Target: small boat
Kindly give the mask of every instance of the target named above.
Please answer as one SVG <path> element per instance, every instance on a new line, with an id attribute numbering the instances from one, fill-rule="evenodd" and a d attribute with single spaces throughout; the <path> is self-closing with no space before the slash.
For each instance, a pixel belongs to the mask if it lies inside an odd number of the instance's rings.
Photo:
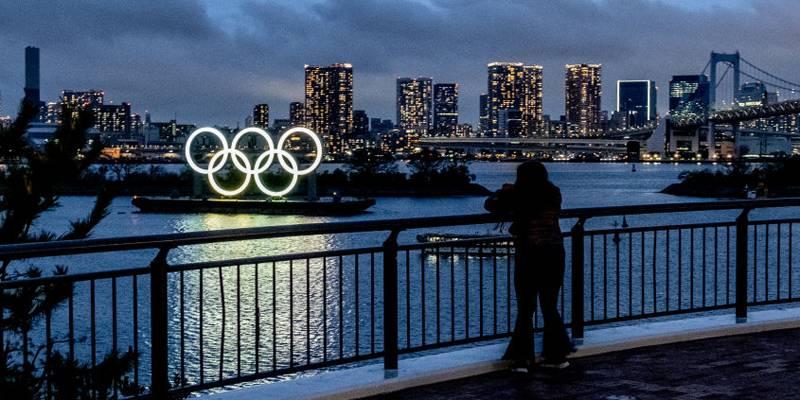
<path id="1" fill-rule="evenodd" d="M 479 256 L 490 257 L 494 255 L 501 255 L 508 254 L 508 247 L 512 245 L 510 236 L 501 234 L 462 234 L 440 233 L 425 233 L 416 235 L 417 242 L 421 243 L 434 245 L 422 249 L 423 254 L 432 254 L 436 253 L 436 248 L 440 247 L 441 254 L 448 254 L 452 251 L 463 256 L 465 249 L 469 248 L 469 255 L 474 256 Z M 457 242 L 468 242 L 463 244 Z M 440 243 L 442 246 L 435 246 Z"/>
<path id="2" fill-rule="evenodd" d="M 362 213 L 375 204 L 375 200 L 370 198 L 356 199 L 348 199 L 342 198 L 327 200 L 312 201 L 300 200 L 265 200 L 231 199 L 154 198 L 142 197 L 136 197 L 132 198 L 132 204 L 145 213 L 212 213 L 235 214 L 301 215 L 320 216 L 352 215 Z"/>

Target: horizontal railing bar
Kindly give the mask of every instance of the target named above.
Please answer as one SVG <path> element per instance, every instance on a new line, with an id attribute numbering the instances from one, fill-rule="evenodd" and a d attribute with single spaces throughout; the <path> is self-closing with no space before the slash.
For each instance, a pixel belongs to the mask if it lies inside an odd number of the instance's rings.
<path id="1" fill-rule="evenodd" d="M 53 283 L 76 282 L 106 279 L 133 276 L 146 275 L 150 274 L 150 267 L 139 267 L 137 268 L 119 269 L 102 271 L 85 273 L 81 273 L 61 275 L 55 275 L 37 278 L 0 281 L 0 290 L 7 289 L 12 289 L 21 287 L 40 286 Z"/>
<path id="2" fill-rule="evenodd" d="M 474 225 L 509 221 L 511 217 L 484 213 L 480 214 L 362 221 L 286 225 L 255 228 L 245 228 L 140 236 L 122 237 L 99 239 L 54 241 L 42 243 L 13 244 L 0 246 L 0 260 L 6 260 L 76 254 L 157 248 L 169 248 L 199 244 L 294 236 L 342 233 L 363 233 L 381 231 L 402 230 L 446 226 Z M 673 203 L 650 205 L 641 205 L 567 209 L 561 211 L 561 219 L 579 218 L 588 218 L 619 215 L 632 215 L 740 209 L 749 209 L 800 206 L 800 197 L 780 199 L 738 200 L 711 202 Z"/>

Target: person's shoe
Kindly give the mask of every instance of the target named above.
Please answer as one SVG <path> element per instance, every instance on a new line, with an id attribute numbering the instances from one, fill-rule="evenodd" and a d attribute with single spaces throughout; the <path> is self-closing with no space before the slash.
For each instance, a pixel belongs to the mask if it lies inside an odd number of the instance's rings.
<path id="1" fill-rule="evenodd" d="M 543 368 L 550 369 L 559 370 L 567 368 L 571 365 L 570 364 L 569 362 L 565 360 L 544 360 L 539 366 Z"/>
<path id="2" fill-rule="evenodd" d="M 511 364 L 510 370 L 514 373 L 528 373 L 528 366 L 527 362 L 521 361 L 515 361 Z"/>

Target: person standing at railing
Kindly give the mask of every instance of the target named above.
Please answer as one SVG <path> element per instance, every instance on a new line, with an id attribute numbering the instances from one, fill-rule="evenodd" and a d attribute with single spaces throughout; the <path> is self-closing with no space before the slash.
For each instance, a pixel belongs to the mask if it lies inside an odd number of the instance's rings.
<path id="1" fill-rule="evenodd" d="M 564 368 L 569 366 L 566 357 L 574 348 L 557 307 L 558 296 L 563 283 L 565 267 L 565 252 L 559 221 L 562 198 L 559 188 L 549 181 L 547 171 L 543 164 L 537 161 L 528 161 L 518 166 L 515 184 L 506 184 L 486 200 L 484 208 L 493 213 L 510 216 L 513 222 L 509 230 L 515 241 L 515 261 L 514 284 L 517 301 L 517 313 L 515 326 L 511 340 L 503 358 L 512 361 L 512 371 L 525 371 L 534 364 L 535 354 L 533 343 L 533 316 L 539 299 L 544 321 L 543 355 L 544 361 L 540 366 L 552 368 Z"/>

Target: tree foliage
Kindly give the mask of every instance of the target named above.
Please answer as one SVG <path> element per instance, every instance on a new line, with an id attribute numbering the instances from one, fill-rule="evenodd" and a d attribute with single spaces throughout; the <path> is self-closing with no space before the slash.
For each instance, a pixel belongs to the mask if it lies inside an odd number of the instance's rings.
<path id="1" fill-rule="evenodd" d="M 43 213 L 57 207 L 60 194 L 65 185 L 73 184 L 83 177 L 100 154 L 101 144 L 88 138 L 87 131 L 93 124 L 91 111 L 81 111 L 74 119 L 71 112 L 64 112 L 64 121 L 57 129 L 52 138 L 42 145 L 37 145 L 28 140 L 26 133 L 30 124 L 36 117 L 37 107 L 24 102 L 15 121 L 8 129 L 0 129 L 0 156 L 5 167 L 0 176 L 0 244 L 10 244 L 87 238 L 107 214 L 113 195 L 110 189 L 100 186 L 92 208 L 85 217 L 72 221 L 67 232 L 56 233 L 34 224 Z M 73 293 L 72 284 L 62 281 L 52 281 L 42 285 L 29 285 L 0 291 L 0 301 L 5 311 L 0 316 L 4 342 L 0 347 L 0 391 L 4 398 L 23 399 L 42 397 L 47 390 L 57 399 L 111 398 L 116 390 L 126 393 L 138 393 L 138 389 L 123 377 L 130 371 L 137 356 L 134 352 L 110 352 L 95 367 L 76 361 L 54 349 L 54 345 L 68 339 L 56 337 L 41 343 L 35 342 L 28 333 L 60 307 Z M 44 277 L 42 269 L 25 264 L 15 269 L 9 261 L 4 261 L 0 267 L 0 280 L 6 281 Z M 58 266 L 52 272 L 53 276 L 64 275 L 69 271 L 66 266 Z"/>

